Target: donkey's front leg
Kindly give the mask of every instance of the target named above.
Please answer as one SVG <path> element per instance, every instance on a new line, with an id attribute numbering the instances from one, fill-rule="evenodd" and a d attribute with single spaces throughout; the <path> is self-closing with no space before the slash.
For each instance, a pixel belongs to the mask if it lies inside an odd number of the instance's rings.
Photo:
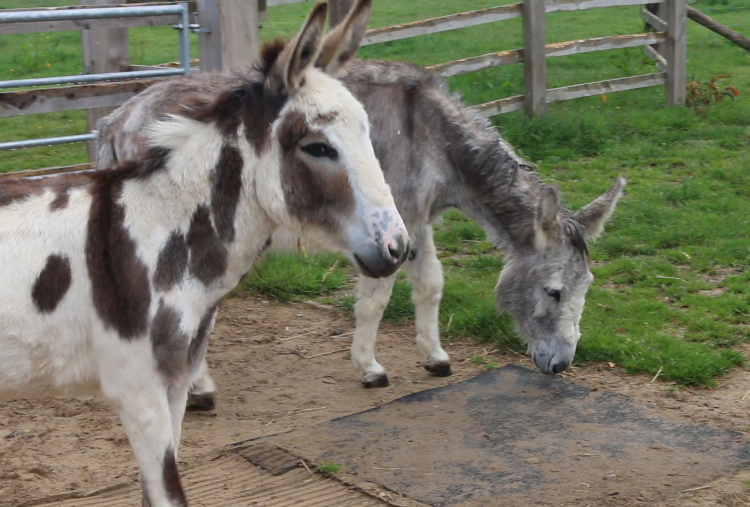
<path id="1" fill-rule="evenodd" d="M 181 393 L 173 387 L 169 388 L 164 379 L 158 372 L 144 364 L 120 364 L 118 368 L 102 375 L 102 389 L 106 397 L 115 402 L 119 409 L 121 422 L 132 447 L 140 468 L 143 494 L 142 507 L 187 507 L 187 501 L 179 477 L 177 466 L 177 452 L 179 432 L 187 394 L 187 385 L 183 385 Z"/>
<path id="2" fill-rule="evenodd" d="M 415 307 L 416 340 L 422 364 L 427 371 L 437 376 L 448 376 L 452 374 L 449 356 L 441 346 L 439 335 L 439 309 L 444 283 L 442 265 L 438 259 L 432 233 L 432 226 L 428 224 L 412 230 L 412 240 L 417 252 L 416 257 L 405 265 L 412 287 L 412 297 Z"/>
<path id="3" fill-rule="evenodd" d="M 357 294 L 355 306 L 355 315 L 356 325 L 351 350 L 352 363 L 362 373 L 362 381 L 365 387 L 387 387 L 389 382 L 385 369 L 376 361 L 374 349 L 379 325 L 388 302 L 395 282 L 396 274 L 387 277 L 378 279 L 360 276 L 357 285 Z"/>

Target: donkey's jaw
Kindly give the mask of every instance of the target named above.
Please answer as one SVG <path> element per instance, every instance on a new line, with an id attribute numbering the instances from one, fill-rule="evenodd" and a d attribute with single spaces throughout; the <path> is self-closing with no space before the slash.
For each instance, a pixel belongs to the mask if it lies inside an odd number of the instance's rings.
<path id="1" fill-rule="evenodd" d="M 359 222 L 353 225 L 348 237 L 348 253 L 350 258 L 363 275 L 373 278 L 378 278 L 388 276 L 395 272 L 408 258 L 410 249 L 408 233 L 402 219 L 393 205 L 393 208 L 377 208 L 369 213 L 369 220 Z"/>

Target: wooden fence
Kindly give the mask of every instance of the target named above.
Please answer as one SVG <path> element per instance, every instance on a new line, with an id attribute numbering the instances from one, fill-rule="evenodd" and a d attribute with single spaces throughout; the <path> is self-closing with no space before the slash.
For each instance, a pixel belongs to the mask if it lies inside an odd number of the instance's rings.
<path id="1" fill-rule="evenodd" d="M 522 2 L 368 30 L 362 45 L 375 44 L 518 18 L 523 18 L 523 48 L 511 49 L 433 65 L 429 68 L 445 77 L 521 62 L 524 67 L 524 93 L 474 106 L 482 116 L 488 117 L 524 108 L 528 115 L 544 114 L 548 103 L 653 86 L 665 86 L 668 105 L 684 104 L 686 80 L 686 40 L 687 0 L 523 0 Z M 266 7 L 302 2 L 306 0 L 196 0 L 199 40 L 201 71 L 247 66 L 257 54 L 260 43 L 259 22 L 267 16 Z M 154 80 L 112 83 L 0 93 L 0 118 L 24 114 L 118 105 L 151 84 Z M 654 61 L 658 72 L 547 89 L 546 59 L 575 54 L 641 46 Z M 653 28 L 653 32 L 593 38 L 550 44 L 546 44 L 546 21 L 548 15 L 558 12 L 644 4 L 659 5 L 659 17 L 644 7 L 642 17 Z M 340 18 L 351 0 L 328 0 L 332 3 L 331 15 Z M 107 4 L 114 0 L 83 0 L 88 3 Z M 112 38 L 103 30 L 95 30 L 111 44 Z"/>

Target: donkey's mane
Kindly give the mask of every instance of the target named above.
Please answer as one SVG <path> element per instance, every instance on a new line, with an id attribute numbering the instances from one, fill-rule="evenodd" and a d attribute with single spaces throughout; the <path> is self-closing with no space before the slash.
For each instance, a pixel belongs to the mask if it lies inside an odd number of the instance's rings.
<path id="1" fill-rule="evenodd" d="M 542 189 L 545 184 L 539 175 L 528 162 L 518 156 L 484 117 L 474 119 L 476 125 L 484 125 L 489 138 L 478 146 L 473 143 L 473 139 L 465 141 L 463 148 L 471 153 L 474 163 L 463 166 L 462 173 L 466 176 L 465 181 L 471 184 L 482 201 L 503 223 L 511 225 L 507 229 L 512 236 L 526 245 L 534 245 L 534 225 Z M 588 252 L 582 227 L 573 217 L 572 213 L 561 205 L 559 211 L 562 222 L 561 231 L 581 255 L 587 258 Z"/>
<path id="2" fill-rule="evenodd" d="M 280 38 L 276 38 L 272 40 L 265 42 L 262 47 L 260 53 L 260 60 L 253 65 L 254 69 L 266 76 L 270 73 L 271 69 L 286 45 L 286 41 Z"/>
<path id="3" fill-rule="evenodd" d="M 438 78 L 435 88 L 445 97 L 441 100 L 447 128 L 453 131 L 451 147 L 456 151 L 456 168 L 464 182 L 472 186 L 484 205 L 505 224 L 511 236 L 525 245 L 534 245 L 534 224 L 542 189 L 545 184 L 529 162 L 518 156 L 510 144 L 505 141 L 491 122 L 466 106 L 458 93 L 449 94 L 446 83 Z M 588 252 L 581 225 L 573 218 L 571 212 L 561 206 L 562 230 L 572 244 L 582 255 L 587 256 Z"/>

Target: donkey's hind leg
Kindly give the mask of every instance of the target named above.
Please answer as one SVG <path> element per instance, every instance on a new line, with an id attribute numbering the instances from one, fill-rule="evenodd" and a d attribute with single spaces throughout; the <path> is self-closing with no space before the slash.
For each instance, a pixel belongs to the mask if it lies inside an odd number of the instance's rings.
<path id="1" fill-rule="evenodd" d="M 396 273 L 388 277 L 378 279 L 360 276 L 357 285 L 357 294 L 355 306 L 355 315 L 356 325 L 351 350 L 352 363 L 362 374 L 362 381 L 365 387 L 387 387 L 389 382 L 385 369 L 376 361 L 374 349 L 379 325 L 391 295 L 396 275 Z"/>
<path id="2" fill-rule="evenodd" d="M 216 391 L 216 385 L 210 376 L 208 366 L 204 357 L 200 364 L 196 379 L 190 387 L 187 400 L 187 409 L 193 411 L 209 411 L 215 409 Z M 214 311 L 211 319 L 208 331 L 209 335 L 213 333 L 218 307 Z"/>
<path id="3" fill-rule="evenodd" d="M 216 386 L 210 375 L 207 363 L 204 358 L 199 367 L 198 376 L 190 388 L 187 400 L 187 409 L 193 411 L 209 411 L 215 409 Z"/>
<path id="4" fill-rule="evenodd" d="M 448 376 L 452 374 L 449 356 L 440 345 L 439 330 L 439 309 L 444 282 L 442 266 L 437 256 L 433 237 L 431 224 L 426 224 L 412 230 L 412 240 L 417 251 L 416 257 L 405 265 L 412 287 L 412 297 L 415 307 L 416 340 L 422 363 L 425 369 L 432 374 L 438 376 Z"/>

